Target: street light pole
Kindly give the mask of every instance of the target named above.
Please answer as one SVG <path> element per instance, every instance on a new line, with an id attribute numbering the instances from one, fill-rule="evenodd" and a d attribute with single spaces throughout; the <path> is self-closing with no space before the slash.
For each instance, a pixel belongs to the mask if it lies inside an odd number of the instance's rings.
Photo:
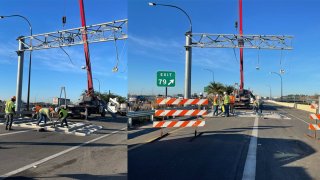
<path id="1" fill-rule="evenodd" d="M 272 100 L 272 95 L 271 86 L 270 85 L 266 85 L 268 86 L 270 90 L 269 91 L 269 100 Z"/>
<path id="2" fill-rule="evenodd" d="M 30 88 L 31 74 L 32 58 L 32 51 L 30 51 L 29 56 L 29 63 L 28 80 L 28 85 L 27 102 L 27 111 L 29 111 L 30 95 Z M 33 33 L 32 32 L 32 26 L 29 20 L 25 17 L 21 15 L 10 15 L 6 16 L 0 16 L 0 19 L 14 17 L 18 17 L 23 19 L 28 23 L 30 31 L 30 35 L 31 37 Z M 31 42 L 33 40 L 30 40 L 30 44 Z"/>
<path id="3" fill-rule="evenodd" d="M 209 69 L 203 69 L 206 70 L 212 73 L 212 78 L 213 84 L 215 82 L 214 79 L 214 71 Z"/>
<path id="4" fill-rule="evenodd" d="M 186 99 L 191 97 L 191 74 L 192 56 L 192 46 L 191 48 L 192 42 L 192 22 L 190 16 L 184 10 L 177 6 L 165 4 L 161 4 L 149 2 L 149 6 L 164 6 L 178 9 L 186 15 L 189 21 L 190 28 L 188 29 L 190 30 L 185 33 L 186 38 L 186 42 L 185 46 L 186 50 L 185 59 L 185 81 L 184 98 Z"/>
<path id="5" fill-rule="evenodd" d="M 283 88 L 282 79 L 282 75 L 276 72 L 269 72 L 272 74 L 276 74 L 280 77 L 281 83 L 281 98 L 280 98 L 282 102 L 283 98 Z"/>

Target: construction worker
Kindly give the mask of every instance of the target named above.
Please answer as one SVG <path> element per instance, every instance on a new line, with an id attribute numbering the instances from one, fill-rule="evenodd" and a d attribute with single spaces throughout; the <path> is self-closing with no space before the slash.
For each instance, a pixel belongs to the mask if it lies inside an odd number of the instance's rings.
<path id="1" fill-rule="evenodd" d="M 15 104 L 14 104 L 16 100 L 16 97 L 14 96 L 10 99 L 12 100 L 8 100 L 5 105 L 6 122 L 6 128 L 4 129 L 8 130 L 12 130 L 13 117 L 14 114 L 16 114 L 15 109 Z"/>
<path id="2" fill-rule="evenodd" d="M 224 97 L 223 101 L 225 113 L 225 117 L 229 117 L 229 113 L 230 99 L 229 95 L 225 92 L 224 93 Z"/>
<path id="3" fill-rule="evenodd" d="M 218 116 L 219 101 L 219 96 L 217 93 L 214 97 L 213 102 L 213 112 L 214 110 L 213 115 Z"/>
<path id="4" fill-rule="evenodd" d="M 54 111 L 55 110 L 51 107 L 47 108 L 41 108 L 39 111 L 39 118 L 37 124 L 38 127 L 40 123 L 43 119 L 45 124 L 46 126 L 47 118 L 51 121 L 53 120 L 50 118 L 50 113 Z"/>
<path id="5" fill-rule="evenodd" d="M 224 100 L 223 102 L 223 97 L 224 96 L 220 95 L 218 100 L 219 104 L 219 105 L 221 108 L 221 116 L 224 116 L 225 111 Z"/>
<path id="6" fill-rule="evenodd" d="M 36 105 L 33 109 L 34 112 L 33 117 L 35 119 L 39 119 L 39 110 L 43 107 L 40 105 Z"/>
<path id="7" fill-rule="evenodd" d="M 259 96 L 257 96 L 258 97 L 254 100 L 253 104 L 254 106 L 254 110 L 256 113 L 260 113 L 258 112 L 262 113 L 262 102 Z"/>
<path id="8" fill-rule="evenodd" d="M 229 96 L 230 98 L 230 111 L 234 116 L 235 112 L 234 109 L 235 99 L 235 95 L 234 97 L 233 93 Z"/>
<path id="9" fill-rule="evenodd" d="M 62 119 L 61 122 L 61 127 L 65 127 L 62 125 L 65 123 L 68 128 L 67 118 L 68 116 L 68 110 L 66 108 L 62 107 L 61 109 L 60 107 L 59 114 L 59 119 L 58 120 Z"/>

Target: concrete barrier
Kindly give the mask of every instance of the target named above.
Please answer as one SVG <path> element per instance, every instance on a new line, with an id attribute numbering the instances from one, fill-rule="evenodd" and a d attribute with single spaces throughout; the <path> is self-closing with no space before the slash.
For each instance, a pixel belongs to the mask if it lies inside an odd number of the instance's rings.
<path id="1" fill-rule="evenodd" d="M 289 103 L 283 102 L 271 101 L 267 101 L 281 106 L 282 106 L 294 108 L 295 107 L 295 103 Z"/>
<path id="2" fill-rule="evenodd" d="M 297 109 L 298 109 L 306 111 L 314 113 L 316 113 L 316 109 L 311 109 L 310 105 L 297 104 Z"/>
<path id="3" fill-rule="evenodd" d="M 276 104 L 282 106 L 289 107 L 301 110 L 307 111 L 312 113 L 316 113 L 316 109 L 311 109 L 310 105 L 301 104 L 291 103 L 282 102 L 272 101 L 268 100 L 270 101 L 266 101 L 268 102 Z"/>

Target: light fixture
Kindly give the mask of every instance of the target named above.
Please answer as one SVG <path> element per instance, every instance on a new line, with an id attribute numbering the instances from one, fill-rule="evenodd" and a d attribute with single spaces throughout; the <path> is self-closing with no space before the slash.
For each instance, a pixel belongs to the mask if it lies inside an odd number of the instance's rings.
<path id="1" fill-rule="evenodd" d="M 112 72 L 118 72 L 118 67 L 116 65 L 112 70 Z"/>

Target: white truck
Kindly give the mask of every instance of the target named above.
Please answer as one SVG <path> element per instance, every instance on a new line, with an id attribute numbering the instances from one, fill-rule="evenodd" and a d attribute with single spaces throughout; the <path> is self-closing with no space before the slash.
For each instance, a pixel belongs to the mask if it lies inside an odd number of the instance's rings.
<path id="1" fill-rule="evenodd" d="M 127 103 L 120 103 L 118 102 L 118 98 L 109 98 L 109 102 L 107 104 L 107 110 L 115 114 L 118 113 L 121 115 L 125 116 L 127 112 Z"/>

